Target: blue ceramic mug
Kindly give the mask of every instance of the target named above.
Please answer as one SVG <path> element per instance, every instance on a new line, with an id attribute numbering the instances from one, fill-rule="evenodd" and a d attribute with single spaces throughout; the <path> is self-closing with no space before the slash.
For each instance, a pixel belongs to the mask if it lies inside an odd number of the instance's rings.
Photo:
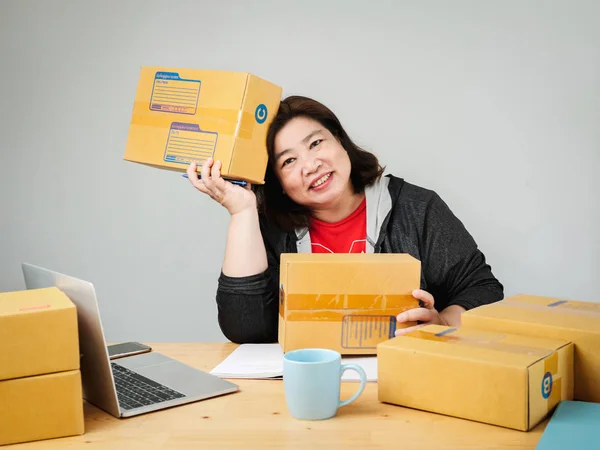
<path id="1" fill-rule="evenodd" d="M 365 373 L 361 366 L 350 364 L 342 365 L 340 353 L 327 349 L 303 349 L 287 352 L 284 356 L 284 365 L 283 378 L 286 402 L 290 413 L 294 418 L 304 420 L 319 420 L 331 418 L 337 413 L 338 408 L 349 404 L 358 398 L 364 390 L 367 380 Z M 340 391 L 341 377 L 346 370 L 356 370 L 360 377 L 360 386 L 354 395 L 347 400 L 340 402 Z"/>

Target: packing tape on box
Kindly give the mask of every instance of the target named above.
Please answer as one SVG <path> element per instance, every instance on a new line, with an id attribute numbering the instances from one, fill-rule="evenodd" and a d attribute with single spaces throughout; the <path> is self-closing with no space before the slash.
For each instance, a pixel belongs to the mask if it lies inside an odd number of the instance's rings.
<path id="1" fill-rule="evenodd" d="M 342 322 L 347 317 L 354 317 L 356 321 L 360 318 L 378 318 L 396 321 L 396 316 L 406 309 L 370 309 L 366 310 L 360 309 L 340 309 L 338 310 L 289 310 L 285 312 L 285 319 L 289 321 L 325 321 Z"/>
<path id="2" fill-rule="evenodd" d="M 236 136 L 243 139 L 252 139 L 255 123 L 253 114 L 241 110 L 233 109 L 205 108 L 198 108 L 194 114 L 168 114 L 154 113 L 150 111 L 147 102 L 135 102 L 134 111 L 131 120 L 131 125 L 136 125 L 160 128 L 169 129 L 173 122 L 188 123 L 191 125 L 199 125 L 203 131 L 233 136 Z"/>
<path id="3" fill-rule="evenodd" d="M 502 306 L 506 306 L 554 313 L 564 313 L 594 318 L 600 318 L 600 304 L 565 300 L 559 300 L 549 304 L 530 303 L 528 302 L 505 299 L 494 304 Z"/>
<path id="4" fill-rule="evenodd" d="M 427 340 L 487 349 L 539 357 L 542 358 L 552 354 L 554 350 L 515 344 L 499 342 L 504 336 L 498 333 L 475 333 L 467 336 L 453 335 L 457 328 L 450 328 L 442 332 L 436 333 L 420 330 L 416 330 L 405 335 L 406 336 Z"/>
<path id="5" fill-rule="evenodd" d="M 414 298 L 411 294 L 379 294 L 381 295 L 365 294 L 288 294 L 286 306 L 288 310 L 323 310 L 346 309 L 391 309 L 404 311 L 413 308 L 418 307 L 418 300 Z"/>
<path id="6" fill-rule="evenodd" d="M 561 401 L 562 391 L 562 386 L 561 377 L 558 376 L 558 351 L 544 360 L 544 374 L 550 374 L 550 376 L 544 376 L 542 390 L 543 388 L 542 394 L 545 398 L 547 395 L 547 406 L 549 410 L 555 406 Z M 544 390 L 549 394 L 544 395 Z M 549 387 L 546 383 L 550 383 Z"/>
<path id="7" fill-rule="evenodd" d="M 340 332 L 341 346 L 348 349 L 359 349 L 376 348 L 377 344 L 383 341 L 394 337 L 397 326 L 396 320 L 396 316 L 390 314 L 390 310 L 370 310 L 366 311 L 360 310 L 352 314 L 341 311 L 321 311 L 315 312 L 305 311 L 288 313 L 286 320 L 296 323 L 300 323 L 304 322 L 312 324 L 321 323 L 331 324 L 331 322 L 338 322 L 341 326 Z M 416 323 L 403 323 L 401 327 L 406 327 L 414 325 Z"/>

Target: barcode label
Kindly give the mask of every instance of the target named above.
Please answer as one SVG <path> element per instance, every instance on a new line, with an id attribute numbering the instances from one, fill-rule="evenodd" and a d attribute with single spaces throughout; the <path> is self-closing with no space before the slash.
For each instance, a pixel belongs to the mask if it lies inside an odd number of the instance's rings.
<path id="1" fill-rule="evenodd" d="M 396 317 L 387 315 L 345 315 L 342 321 L 342 330 L 341 347 L 351 349 L 375 349 L 379 343 L 394 337 L 396 329 Z"/>

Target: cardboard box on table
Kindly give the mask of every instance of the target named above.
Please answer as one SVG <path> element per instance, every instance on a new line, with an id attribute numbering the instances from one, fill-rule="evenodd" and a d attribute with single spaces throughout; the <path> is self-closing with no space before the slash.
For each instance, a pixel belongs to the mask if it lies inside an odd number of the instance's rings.
<path id="1" fill-rule="evenodd" d="M 0 293 L 0 445 L 83 434 L 84 430 L 83 405 L 80 367 L 77 314 L 76 307 L 62 291 L 54 287 L 50 288 Z"/>
<path id="2" fill-rule="evenodd" d="M 397 326 L 396 317 L 399 313 L 420 305 L 411 292 L 420 287 L 421 262 L 407 254 L 281 254 L 280 277 L 279 342 L 284 352 L 296 349 L 314 347 L 331 349 L 347 355 L 358 354 L 376 354 L 377 344 L 393 336 Z M 403 327 L 415 325 L 407 322 Z"/>
<path id="3" fill-rule="evenodd" d="M 542 421 L 560 401 L 573 399 L 573 344 L 564 341 L 433 325 L 429 325 L 417 330 L 382 343 L 378 345 L 378 399 L 383 402 L 404 406 L 525 431 L 530 429 Z"/>

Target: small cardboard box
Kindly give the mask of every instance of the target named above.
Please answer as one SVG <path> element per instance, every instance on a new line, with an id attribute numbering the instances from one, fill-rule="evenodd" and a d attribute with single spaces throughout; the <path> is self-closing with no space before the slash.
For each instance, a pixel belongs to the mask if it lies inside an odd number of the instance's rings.
<path id="1" fill-rule="evenodd" d="M 407 254 L 299 254 L 281 254 L 280 293 L 279 342 L 284 352 L 302 348 L 315 347 L 332 349 L 344 354 L 376 354 L 377 344 L 394 336 L 397 315 L 406 310 L 419 307 L 419 303 L 412 295 L 412 291 L 420 287 L 421 262 Z M 407 322 L 402 327 L 416 325 Z"/>
<path id="2" fill-rule="evenodd" d="M 82 392 L 80 370 L 73 370 L 64 372 L 0 381 L 0 445 L 84 434 L 84 420 Z"/>
<path id="3" fill-rule="evenodd" d="M 164 67 L 142 67 L 136 94 L 124 159 L 130 161 L 170 170 L 185 171 L 190 163 L 196 161 L 199 170 L 209 157 L 222 162 L 221 176 L 228 178 L 248 181 L 257 184 L 263 184 L 267 161 L 266 136 L 268 128 L 278 109 L 281 98 L 282 88 L 249 73 Z"/>
<path id="4" fill-rule="evenodd" d="M 542 421 L 560 401 L 573 399 L 573 344 L 564 341 L 452 328 L 435 325 L 429 325 L 420 329 L 382 343 L 378 347 L 378 397 L 380 401 L 525 431 L 530 429 Z"/>
<path id="5" fill-rule="evenodd" d="M 66 295 L 56 287 L 0 293 L 0 380 L 79 369 L 80 365 L 77 314 L 76 307 Z"/>
<path id="6" fill-rule="evenodd" d="M 462 326 L 466 327 L 552 338 L 573 342 L 575 349 L 574 369 L 575 373 L 575 399 L 600 403 L 600 331 L 600 304 L 596 303 L 529 295 L 517 295 L 495 303 L 478 307 L 464 313 L 462 317 Z"/>

